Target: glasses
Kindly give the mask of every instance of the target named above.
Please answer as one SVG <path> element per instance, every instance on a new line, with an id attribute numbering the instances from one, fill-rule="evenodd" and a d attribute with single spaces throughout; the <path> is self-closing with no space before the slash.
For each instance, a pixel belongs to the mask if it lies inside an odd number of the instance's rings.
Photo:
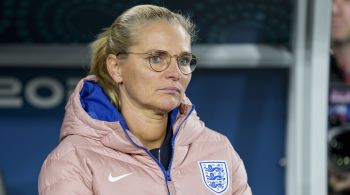
<path id="1" fill-rule="evenodd" d="M 176 60 L 178 67 L 182 74 L 186 75 L 191 73 L 195 70 L 197 62 L 197 57 L 191 53 L 185 52 L 178 55 L 170 55 L 167 51 L 157 50 L 158 51 L 154 51 L 147 53 L 127 52 L 122 53 L 118 53 L 117 55 L 124 54 L 139 54 L 148 55 L 146 58 L 149 62 L 150 67 L 155 71 L 157 72 L 161 72 L 167 69 L 169 66 L 171 62 L 171 58 L 176 58 Z"/>

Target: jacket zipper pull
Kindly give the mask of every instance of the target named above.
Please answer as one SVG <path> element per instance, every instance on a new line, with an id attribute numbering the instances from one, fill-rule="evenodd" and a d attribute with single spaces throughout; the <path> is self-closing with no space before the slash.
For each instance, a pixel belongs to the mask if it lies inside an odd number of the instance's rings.
<path id="1" fill-rule="evenodd" d="M 160 156 L 161 149 L 159 147 L 158 152 L 158 159 L 161 164 L 162 164 Z"/>
<path id="2" fill-rule="evenodd" d="M 170 174 L 170 170 L 166 170 L 165 174 L 166 172 L 166 180 L 168 181 L 172 181 L 171 178 Z"/>

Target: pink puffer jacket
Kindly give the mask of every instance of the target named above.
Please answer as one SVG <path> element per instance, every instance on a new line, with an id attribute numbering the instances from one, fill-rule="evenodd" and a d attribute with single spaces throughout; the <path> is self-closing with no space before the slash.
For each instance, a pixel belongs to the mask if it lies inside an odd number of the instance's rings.
<path id="1" fill-rule="evenodd" d="M 200 195 L 213 194 L 248 195 L 252 194 L 248 184 L 246 172 L 243 162 L 235 151 L 226 137 L 212 130 L 208 129 L 198 117 L 189 100 L 185 97 L 179 109 L 179 113 L 173 127 L 175 136 L 173 143 L 174 151 L 168 172 L 161 168 L 142 145 L 140 141 L 127 130 L 123 129 L 119 121 L 113 122 L 102 121 L 91 118 L 81 106 L 80 97 L 80 91 L 84 84 L 84 80 L 97 80 L 93 75 L 80 81 L 70 98 L 66 106 L 66 112 L 61 130 L 60 143 L 49 155 L 42 166 L 39 178 L 39 195 L 114 195 L 118 194 L 127 195 Z"/>

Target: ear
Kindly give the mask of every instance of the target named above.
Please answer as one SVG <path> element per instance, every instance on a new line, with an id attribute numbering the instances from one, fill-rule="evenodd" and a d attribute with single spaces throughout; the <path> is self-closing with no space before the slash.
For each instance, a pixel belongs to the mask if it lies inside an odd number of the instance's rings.
<path id="1" fill-rule="evenodd" d="M 106 61 L 107 69 L 109 74 L 115 82 L 120 83 L 122 83 L 123 79 L 122 80 L 121 68 L 121 64 L 120 64 L 118 59 L 116 55 L 112 54 L 108 54 L 107 59 L 106 57 Z"/>

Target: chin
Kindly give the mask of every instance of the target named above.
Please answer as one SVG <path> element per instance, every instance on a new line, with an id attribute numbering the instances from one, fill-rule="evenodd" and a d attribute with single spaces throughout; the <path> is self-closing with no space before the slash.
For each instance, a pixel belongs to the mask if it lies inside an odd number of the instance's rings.
<path id="1" fill-rule="evenodd" d="M 160 102 L 161 104 L 159 105 L 159 109 L 163 111 L 164 112 L 169 112 L 174 109 L 180 105 L 180 101 L 176 100 L 177 101 L 171 101 L 167 100 L 169 101 Z"/>

